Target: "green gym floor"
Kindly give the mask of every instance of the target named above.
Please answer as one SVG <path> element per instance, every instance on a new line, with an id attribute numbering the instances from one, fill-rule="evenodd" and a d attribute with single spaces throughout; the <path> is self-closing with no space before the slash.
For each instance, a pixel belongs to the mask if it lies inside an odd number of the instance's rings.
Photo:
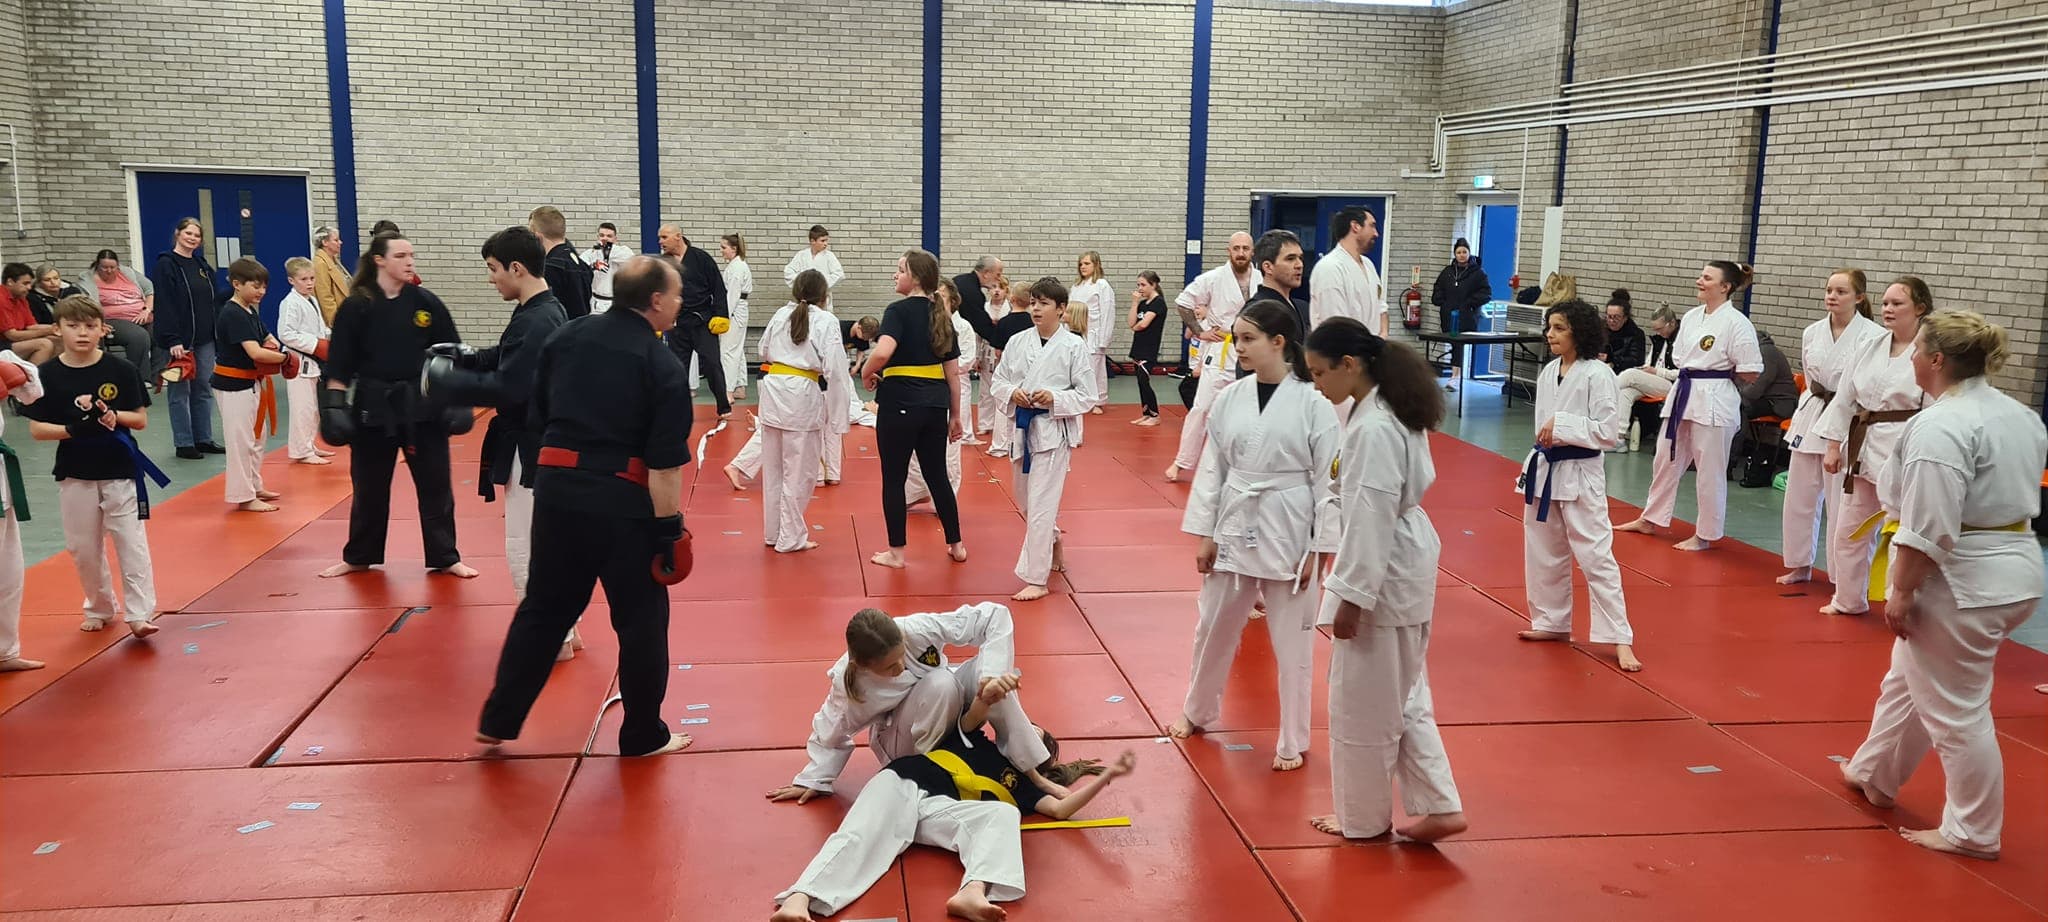
<path id="1" fill-rule="evenodd" d="M 1461 416 L 1457 411 L 1457 394 L 1446 394 L 1453 410 L 1443 428 L 1446 433 L 1519 461 L 1533 441 L 1534 426 L 1528 401 L 1516 400 L 1510 409 L 1496 386 L 1476 381 L 1468 386 Z M 56 488 L 49 476 L 54 445 L 30 440 L 26 420 L 9 416 L 5 438 L 22 456 L 31 508 L 40 514 L 23 528 L 24 554 L 31 565 L 63 550 L 63 540 L 56 516 Z M 223 456 L 211 455 L 201 460 L 176 459 L 163 397 L 158 395 L 148 430 L 137 434 L 140 445 L 174 480 L 168 488 L 152 488 L 152 500 L 158 502 L 224 472 Z M 1728 494 L 1726 532 L 1729 537 L 1773 551 L 1781 550 L 1780 494 L 1771 488 L 1745 488 L 1731 484 Z M 1644 451 L 1606 456 L 1610 495 L 1639 506 L 1645 499 L 1651 475 L 1651 457 L 1646 445 Z M 2048 653 L 2048 619 L 2038 614 L 2014 633 L 2015 640 Z M 1139 401 L 1134 379 L 1118 375 L 1110 383 L 1110 402 L 1134 409 Z M 1680 489 L 1675 517 L 1691 522 L 1695 512 L 1689 483 Z M 1154 387 L 1163 402 L 1177 401 L 1177 379 L 1156 377 Z M 1159 438 L 1177 438 L 1177 431 L 1169 424 L 1156 429 Z M 1108 418 L 1113 421 L 1128 419 L 1131 409 L 1113 409 Z M 284 447 L 282 433 L 267 442 L 270 449 Z M 1511 482 L 1500 485 L 1504 493 L 1514 488 Z"/>

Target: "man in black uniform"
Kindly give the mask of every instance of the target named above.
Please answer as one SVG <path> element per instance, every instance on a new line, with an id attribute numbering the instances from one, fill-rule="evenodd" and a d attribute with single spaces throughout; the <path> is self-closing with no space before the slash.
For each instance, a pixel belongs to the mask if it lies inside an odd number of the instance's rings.
<path id="1" fill-rule="evenodd" d="M 528 229 L 539 238 L 545 252 L 543 277 L 570 319 L 591 313 L 594 270 L 566 239 L 566 220 L 561 211 L 553 206 L 541 206 L 530 212 Z"/>
<path id="2" fill-rule="evenodd" d="M 1299 237 L 1290 231 L 1275 228 L 1262 234 L 1255 243 L 1253 261 L 1262 277 L 1262 283 L 1253 293 L 1249 301 L 1275 300 L 1292 307 L 1297 316 L 1298 334 L 1304 341 L 1310 328 L 1310 302 L 1293 294 L 1301 288 L 1304 271 L 1304 254 Z M 1240 365 L 1240 377 L 1247 373 Z"/>
<path id="3" fill-rule="evenodd" d="M 986 290 L 995 287 L 1000 281 L 1005 266 L 998 257 L 984 255 L 976 261 L 973 271 L 956 276 L 953 281 L 960 294 L 960 304 L 957 311 L 984 343 L 995 345 L 995 320 L 988 315 Z"/>
<path id="4" fill-rule="evenodd" d="M 413 245 L 395 232 L 374 236 L 366 255 L 376 267 L 372 278 L 359 282 L 337 311 L 320 396 L 320 436 L 332 446 L 353 446 L 350 473 L 353 491 L 349 536 L 341 561 L 318 574 L 323 578 L 343 576 L 383 563 L 389 521 L 390 485 L 400 450 L 404 451 L 416 492 L 427 568 L 463 578 L 474 578 L 479 572 L 462 562 L 457 548 L 448 441 L 450 435 L 467 432 L 475 419 L 468 406 L 439 410 L 418 396 L 418 385 L 428 346 L 461 340 L 445 304 L 431 292 L 409 281 L 413 277 Z M 347 391 L 354 384 L 353 402 Z"/>
<path id="5" fill-rule="evenodd" d="M 659 228 L 659 244 L 663 253 L 679 259 L 682 279 L 682 306 L 674 327 L 667 335 L 669 343 L 683 363 L 686 381 L 693 354 L 700 364 L 700 374 L 712 391 L 720 418 L 730 417 L 731 405 L 719 351 L 718 333 L 730 323 L 727 305 L 727 292 L 721 272 L 713 257 L 693 244 L 672 224 Z"/>
<path id="6" fill-rule="evenodd" d="M 679 510 L 692 418 L 683 366 L 656 336 L 673 324 L 681 303 L 681 278 L 665 260 L 642 256 L 627 261 L 615 277 L 613 309 L 569 322 L 542 347 L 529 420 L 541 433 L 536 467 L 527 473 L 535 493 L 532 557 L 527 595 L 517 609 L 502 650 L 494 687 L 483 707 L 476 741 L 493 746 L 516 737 L 547 679 L 565 633 L 588 606 L 595 584 L 602 581 L 619 647 L 618 683 L 625 711 L 618 744 L 623 755 L 657 755 L 679 751 L 691 743 L 687 735 L 670 733 L 660 713 L 667 682 L 669 598 L 664 582 L 675 582 L 688 573 L 688 547 Z"/>

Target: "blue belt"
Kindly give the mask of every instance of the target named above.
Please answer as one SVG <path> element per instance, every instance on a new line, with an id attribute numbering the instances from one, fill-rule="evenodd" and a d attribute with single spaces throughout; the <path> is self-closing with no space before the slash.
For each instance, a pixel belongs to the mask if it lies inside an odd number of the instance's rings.
<path id="1" fill-rule="evenodd" d="M 135 470 L 133 477 L 136 488 L 138 511 L 138 518 L 146 520 L 151 516 L 146 479 L 154 481 L 160 487 L 168 486 L 172 480 L 145 455 L 127 429 L 117 429 L 110 432 L 110 437 L 117 439 L 127 450 L 134 464 Z"/>
<path id="2" fill-rule="evenodd" d="M 1018 434 L 1019 446 L 1022 451 L 1022 472 L 1028 474 L 1031 470 L 1031 444 L 1029 436 L 1030 426 L 1034 420 L 1048 413 L 1049 409 L 1033 407 L 1015 407 L 1013 418 Z"/>
<path id="3" fill-rule="evenodd" d="M 1525 504 L 1537 504 L 1536 521 L 1546 522 L 1552 499 L 1552 482 L 1555 463 L 1562 461 L 1601 458 L 1603 453 L 1598 449 L 1569 445 L 1555 445 L 1549 448 L 1536 447 L 1527 463 L 1523 477 L 1523 488 Z M 1547 462 L 1543 475 L 1539 499 L 1537 495 L 1536 478 L 1537 463 L 1539 458 Z"/>
<path id="4" fill-rule="evenodd" d="M 1674 426 L 1683 421 L 1688 405 L 1693 381 L 1702 379 L 1713 380 L 1733 380 L 1735 373 L 1732 369 L 1700 370 L 1689 369 L 1681 369 L 1670 398 L 1671 411 L 1669 418 Z M 1675 458 L 1675 431 L 1672 438 L 1671 456 Z"/>

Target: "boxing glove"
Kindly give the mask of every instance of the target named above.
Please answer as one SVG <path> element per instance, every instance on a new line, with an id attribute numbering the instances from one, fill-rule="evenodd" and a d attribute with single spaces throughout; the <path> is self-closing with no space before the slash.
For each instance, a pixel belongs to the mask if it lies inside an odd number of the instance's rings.
<path id="1" fill-rule="evenodd" d="M 325 387 L 324 382 L 319 391 L 319 433 L 322 440 L 335 447 L 343 447 L 350 444 L 356 429 L 354 416 L 347 393 L 341 390 Z"/>
<path id="2" fill-rule="evenodd" d="M 281 375 L 288 380 L 296 379 L 299 375 L 301 368 L 301 357 L 295 352 L 284 352 L 285 359 L 281 366 Z"/>
<path id="3" fill-rule="evenodd" d="M 455 357 L 430 352 L 423 364 L 419 386 L 421 396 L 433 406 L 497 406 L 502 402 L 499 377 L 495 372 L 482 371 L 460 365 Z"/>
<path id="4" fill-rule="evenodd" d="M 682 515 L 672 515 L 654 519 L 653 554 L 651 573 L 657 583 L 668 586 L 679 584 L 689 576 L 693 567 L 693 557 L 690 533 L 684 528 Z"/>
<path id="5" fill-rule="evenodd" d="M 0 399 L 5 399 L 15 390 L 22 387 L 28 383 L 29 375 L 28 369 L 10 360 L 0 360 Z"/>
<path id="6" fill-rule="evenodd" d="M 706 327 L 708 331 L 714 335 L 723 335 L 731 329 L 731 321 L 726 317 L 712 317 L 707 323 Z"/>
<path id="7" fill-rule="evenodd" d="M 443 424 L 449 436 L 462 436 L 473 430 L 475 421 L 475 413 L 473 408 L 468 406 L 457 406 L 447 408 L 442 411 Z"/>
<path id="8" fill-rule="evenodd" d="M 460 343 L 438 343 L 429 346 L 426 351 L 428 357 L 445 357 L 457 368 L 470 369 L 477 368 L 480 364 L 477 351 L 468 345 Z"/>

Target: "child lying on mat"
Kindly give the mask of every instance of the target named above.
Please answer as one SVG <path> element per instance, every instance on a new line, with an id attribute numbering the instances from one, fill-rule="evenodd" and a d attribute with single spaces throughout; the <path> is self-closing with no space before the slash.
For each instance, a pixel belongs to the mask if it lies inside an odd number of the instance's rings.
<path id="1" fill-rule="evenodd" d="M 1004 919 L 1007 913 L 994 903 L 1020 899 L 1025 891 L 1019 822 L 1025 809 L 1063 821 L 1090 802 L 1114 778 L 1131 772 L 1136 755 L 1128 749 L 1108 767 L 1091 760 L 1056 763 L 1057 740 L 1035 726 L 1053 759 L 1021 773 L 999 752 L 982 727 L 990 707 L 1015 691 L 1018 677 L 1008 674 L 985 684 L 958 723 L 929 753 L 898 757 L 866 783 L 844 819 L 792 887 L 780 894 L 772 922 L 810 922 L 814 914 L 833 915 L 867 891 L 912 843 L 944 848 L 959 854 L 965 869 L 962 887 L 946 902 L 947 914 L 981 922 Z M 1063 784 L 1080 781 L 1071 791 Z"/>

